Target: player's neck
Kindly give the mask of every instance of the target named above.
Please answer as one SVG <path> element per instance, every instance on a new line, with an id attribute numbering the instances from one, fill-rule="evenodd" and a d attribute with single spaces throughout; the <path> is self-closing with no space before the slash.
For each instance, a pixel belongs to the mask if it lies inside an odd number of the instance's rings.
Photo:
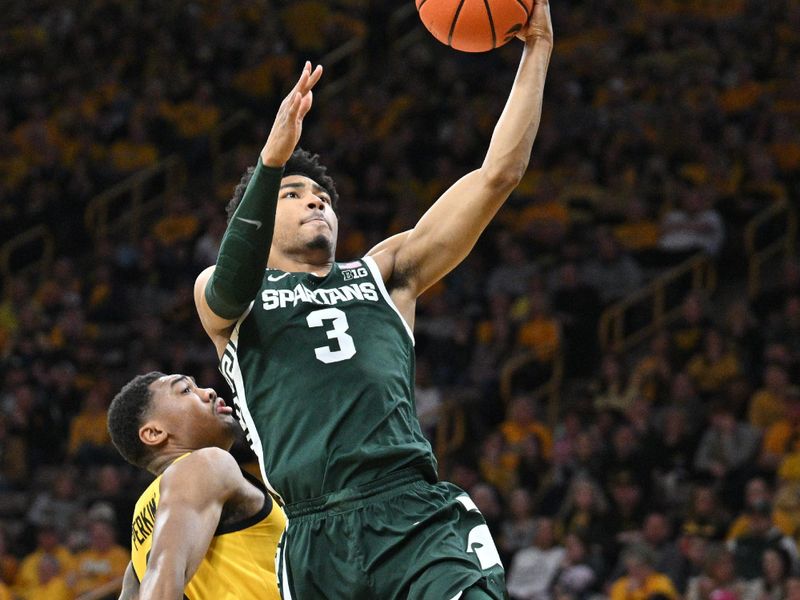
<path id="1" fill-rule="evenodd" d="M 167 468 L 171 465 L 179 458 L 192 451 L 187 449 L 177 449 L 163 452 L 157 455 L 147 466 L 147 470 L 157 476 L 162 475 Z"/>

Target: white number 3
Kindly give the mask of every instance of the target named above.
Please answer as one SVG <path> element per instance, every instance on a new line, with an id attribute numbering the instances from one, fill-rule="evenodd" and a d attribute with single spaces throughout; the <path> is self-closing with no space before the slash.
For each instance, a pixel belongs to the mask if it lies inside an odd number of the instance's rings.
<path id="1" fill-rule="evenodd" d="M 352 337 L 346 333 L 349 327 L 345 313 L 341 310 L 336 308 L 325 308 L 310 313 L 307 317 L 308 327 L 321 327 L 325 325 L 325 321 L 331 321 L 332 328 L 326 330 L 327 338 L 338 342 L 338 349 L 333 349 L 329 346 L 322 346 L 314 349 L 316 357 L 319 361 L 327 364 L 347 360 L 356 354 L 356 349 Z"/>

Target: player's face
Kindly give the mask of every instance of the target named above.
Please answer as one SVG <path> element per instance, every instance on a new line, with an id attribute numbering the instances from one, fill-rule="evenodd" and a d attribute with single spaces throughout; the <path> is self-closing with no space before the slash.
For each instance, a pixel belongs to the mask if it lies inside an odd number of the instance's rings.
<path id="1" fill-rule="evenodd" d="M 300 175 L 292 175 L 283 178 L 280 189 L 273 240 L 273 246 L 285 253 L 305 255 L 309 252 L 316 252 L 331 258 L 335 253 L 336 242 L 338 233 L 338 219 L 332 207 L 329 194 L 320 186 L 310 178 Z"/>
<path id="2" fill-rule="evenodd" d="M 229 449 L 235 441 L 239 426 L 233 416 L 233 409 L 210 388 L 202 388 L 189 376 L 178 374 L 163 376 L 150 385 L 153 390 L 151 417 L 160 420 L 168 432 L 175 438 L 176 442 L 192 450 L 212 446 Z"/>

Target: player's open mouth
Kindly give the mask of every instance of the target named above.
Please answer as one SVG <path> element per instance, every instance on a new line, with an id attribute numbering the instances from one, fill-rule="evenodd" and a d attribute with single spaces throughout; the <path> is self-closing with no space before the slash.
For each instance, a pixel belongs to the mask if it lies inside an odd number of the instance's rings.
<path id="1" fill-rule="evenodd" d="M 215 410 L 217 414 L 229 415 L 233 413 L 233 408 L 227 405 L 223 399 L 218 398 L 215 405 Z"/>

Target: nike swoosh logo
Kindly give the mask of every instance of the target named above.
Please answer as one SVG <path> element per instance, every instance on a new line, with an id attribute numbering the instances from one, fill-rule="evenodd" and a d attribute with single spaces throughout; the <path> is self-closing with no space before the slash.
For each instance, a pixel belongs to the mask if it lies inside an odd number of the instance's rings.
<path id="1" fill-rule="evenodd" d="M 280 280 L 289 275 L 289 273 L 284 273 L 280 275 L 268 275 L 267 279 L 271 282 L 275 282 Z"/>
<path id="2" fill-rule="evenodd" d="M 256 226 L 257 230 L 261 228 L 262 224 L 262 222 L 258 220 L 253 220 L 240 217 L 235 217 L 239 220 L 252 225 Z"/>

